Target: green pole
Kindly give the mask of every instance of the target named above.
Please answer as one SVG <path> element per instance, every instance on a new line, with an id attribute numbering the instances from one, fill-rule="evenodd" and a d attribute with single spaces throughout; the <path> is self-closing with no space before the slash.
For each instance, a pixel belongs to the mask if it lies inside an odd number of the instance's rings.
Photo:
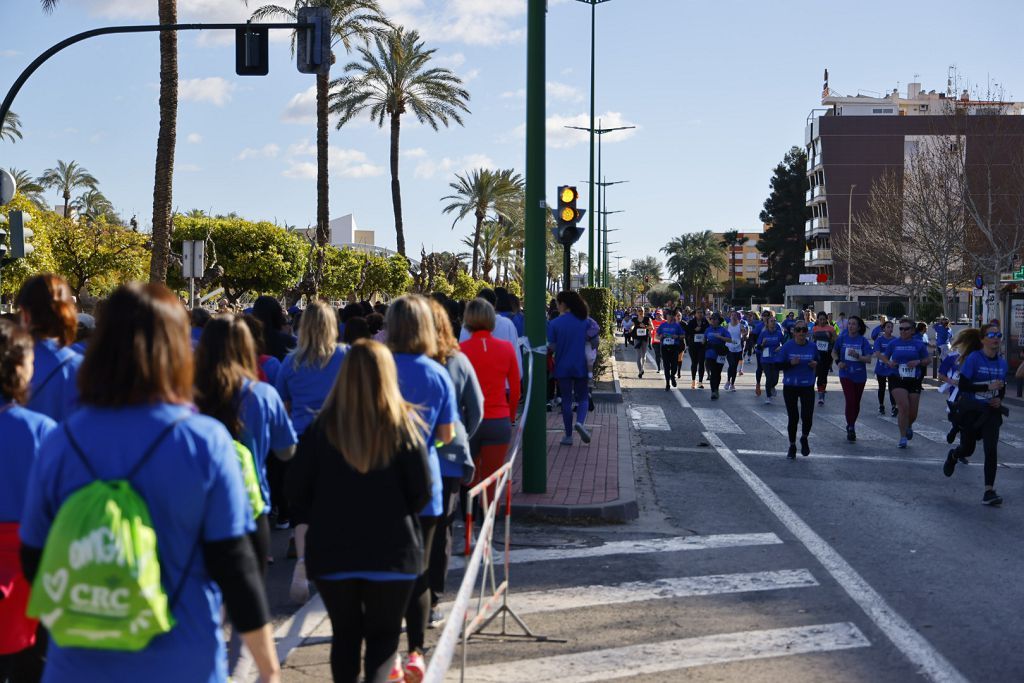
<path id="1" fill-rule="evenodd" d="M 601 222 L 602 199 L 604 196 L 605 188 L 601 182 L 602 167 L 603 129 L 600 120 L 597 127 L 602 133 L 597 142 L 597 182 L 592 182 L 591 186 L 597 188 L 597 204 L 598 214 L 596 220 L 597 224 L 596 228 L 597 232 L 596 238 L 598 243 L 596 256 L 597 262 L 596 278 L 591 284 L 591 286 L 600 286 L 601 280 L 600 268 L 601 264 Z"/>
<path id="2" fill-rule="evenodd" d="M 591 61 L 590 84 L 589 165 L 589 186 L 588 201 L 589 205 L 588 234 L 589 249 L 588 254 L 588 286 L 593 287 L 595 283 L 594 276 L 595 242 L 595 220 L 594 216 L 596 187 L 595 182 L 595 64 L 596 16 L 596 5 L 598 0 L 589 0 L 592 12 L 591 23 Z"/>
<path id="3" fill-rule="evenodd" d="M 529 0 L 528 13 L 526 128 L 526 206 L 525 283 L 526 331 L 532 348 L 546 345 L 546 299 L 545 292 L 546 270 L 546 208 L 544 204 L 545 170 L 545 22 L 546 0 Z M 547 383 L 545 355 L 534 354 L 532 390 L 527 400 L 527 417 L 523 445 L 523 491 L 527 493 L 546 493 L 547 460 L 545 395 Z"/>
<path id="4" fill-rule="evenodd" d="M 607 200 L 606 191 L 606 178 L 602 178 L 603 196 L 603 205 L 602 209 L 603 225 L 602 236 L 604 245 L 602 253 L 603 257 L 603 266 L 602 270 L 603 276 L 603 286 L 608 288 L 610 284 L 608 271 L 609 267 L 608 250 Z"/>

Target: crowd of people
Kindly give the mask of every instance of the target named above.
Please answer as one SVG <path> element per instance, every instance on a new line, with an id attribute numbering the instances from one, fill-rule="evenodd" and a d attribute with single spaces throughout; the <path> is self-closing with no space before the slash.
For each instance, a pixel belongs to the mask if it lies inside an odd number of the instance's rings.
<path id="1" fill-rule="evenodd" d="M 5 475 L 0 483 L 0 681 L 226 681 L 246 646 L 263 681 L 280 680 L 265 586 L 273 529 L 288 529 L 295 561 L 289 595 L 298 602 L 308 599 L 312 584 L 321 596 L 332 624 L 331 669 L 334 680 L 419 683 L 425 673 L 425 630 L 443 620 L 437 610 L 452 550 L 452 526 L 463 492 L 504 463 L 521 399 L 523 315 L 515 297 L 501 289 L 484 289 L 470 302 L 409 294 L 385 304 L 351 303 L 338 310 L 318 300 L 286 311 L 276 298 L 261 295 L 249 308 L 190 309 L 161 285 L 121 285 L 91 313 L 79 312 L 65 280 L 47 273 L 28 279 L 15 299 L 16 312 L 0 319 L 0 430 Z M 563 403 L 566 438 L 591 439 L 585 425 L 597 327 L 581 297 L 572 291 L 558 294 L 549 328 L 549 362 Z"/>
<path id="2" fill-rule="evenodd" d="M 844 402 L 847 441 L 854 442 L 870 366 L 877 382 L 878 414 L 886 415 L 886 397 L 898 431 L 897 448 L 907 449 L 913 437 L 928 365 L 939 361 L 940 390 L 947 396 L 947 413 L 951 426 L 946 440 L 951 446 L 959 435 L 959 445 L 948 452 L 942 471 L 951 477 L 957 463 L 966 463 L 981 440 L 985 457 L 983 504 L 1000 505 L 1003 499 L 994 491 L 1000 425 L 1007 409 L 1002 405 L 1010 366 L 1000 354 L 1002 335 L 998 320 L 960 331 L 954 338 L 948 318 L 940 318 L 932 327 L 934 341 L 929 339 L 929 325 L 906 318 L 891 322 L 884 315 L 869 335 L 865 322 L 859 316 L 840 313 L 836 319 L 826 312 L 788 312 L 780 322 L 772 310 L 723 312 L 686 308 L 666 309 L 642 307 L 615 312 L 626 345 L 635 348 L 638 380 L 643 378 L 650 350 L 656 373 L 663 375 L 665 391 L 671 391 L 682 374 L 683 359 L 689 355 L 692 390 L 703 390 L 706 375 L 712 401 L 720 400 L 720 392 L 736 392 L 736 377 L 744 374 L 744 364 L 756 362 L 754 393 L 772 405 L 781 373 L 783 400 L 787 414 L 788 458 L 796 458 L 798 441 L 802 456 L 811 455 L 809 440 L 816 408 L 825 405 L 830 374 L 837 375 Z M 1018 382 L 1024 385 L 1024 371 L 1017 370 Z"/>

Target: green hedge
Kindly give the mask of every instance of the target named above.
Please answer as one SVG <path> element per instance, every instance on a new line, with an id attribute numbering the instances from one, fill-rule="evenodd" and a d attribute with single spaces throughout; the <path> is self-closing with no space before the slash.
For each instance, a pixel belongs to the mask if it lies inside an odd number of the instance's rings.
<path id="1" fill-rule="evenodd" d="M 598 323 L 603 338 L 611 338 L 614 334 L 614 322 L 613 307 L 614 299 L 611 288 L 580 288 L 578 292 L 587 304 L 590 310 L 590 316 Z"/>

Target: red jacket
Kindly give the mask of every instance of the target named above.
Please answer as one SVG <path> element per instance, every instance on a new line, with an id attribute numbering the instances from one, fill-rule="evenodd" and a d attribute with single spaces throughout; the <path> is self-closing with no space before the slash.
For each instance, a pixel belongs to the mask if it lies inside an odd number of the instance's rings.
<path id="1" fill-rule="evenodd" d="M 460 344 L 461 350 L 469 359 L 475 371 L 484 396 L 484 410 L 483 419 L 504 418 L 514 419 L 520 393 L 520 377 L 515 349 L 511 343 L 493 337 L 490 331 L 475 331 L 470 338 Z"/>

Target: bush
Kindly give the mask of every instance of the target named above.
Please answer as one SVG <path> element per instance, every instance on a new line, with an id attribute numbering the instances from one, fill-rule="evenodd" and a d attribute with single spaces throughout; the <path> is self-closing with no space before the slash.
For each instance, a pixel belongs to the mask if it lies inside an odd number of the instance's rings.
<path id="1" fill-rule="evenodd" d="M 602 338 L 611 338 L 614 333 L 613 296 L 611 290 L 606 288 L 581 288 L 577 291 L 587 304 L 590 310 L 590 315 L 598 324 L 601 331 Z"/>

